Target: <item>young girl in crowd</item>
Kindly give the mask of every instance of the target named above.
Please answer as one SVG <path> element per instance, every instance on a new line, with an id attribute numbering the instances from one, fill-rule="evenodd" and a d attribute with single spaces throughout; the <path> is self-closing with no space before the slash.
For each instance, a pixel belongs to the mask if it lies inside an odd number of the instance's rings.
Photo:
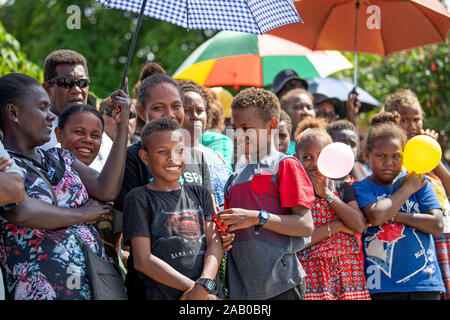
<path id="1" fill-rule="evenodd" d="M 359 206 L 363 211 L 370 225 L 363 234 L 362 239 L 364 251 L 366 280 L 372 299 L 383 300 L 440 300 L 440 293 L 445 290 L 437 262 L 432 234 L 440 234 L 443 229 L 441 206 L 429 182 L 414 173 L 407 175 L 403 173 L 399 175 L 402 168 L 402 151 L 406 141 L 406 136 L 398 124 L 400 120 L 399 114 L 385 112 L 374 116 L 371 122 L 372 127 L 368 133 L 364 155 L 373 173 L 362 181 L 355 182 L 351 185 L 355 190 Z"/>
<path id="2" fill-rule="evenodd" d="M 296 146 L 296 155 L 303 165 L 313 185 L 316 197 L 311 210 L 314 222 L 314 230 L 309 247 L 297 254 L 307 275 L 306 280 L 306 291 L 305 300 L 339 300 L 370 299 L 369 293 L 366 287 L 363 269 L 359 256 L 359 246 L 354 232 L 360 233 L 365 229 L 366 225 L 363 215 L 358 206 L 354 192 L 348 183 L 344 181 L 333 181 L 322 175 L 317 169 L 317 159 L 322 149 L 333 141 L 321 124 L 323 122 L 305 120 L 299 124 L 298 129 L 307 128 L 301 132 L 297 131 Z"/>
<path id="3" fill-rule="evenodd" d="M 446 289 L 446 293 L 441 294 L 443 299 L 450 299 L 450 203 L 448 199 L 450 192 L 450 175 L 442 160 L 433 171 L 425 174 L 425 178 L 429 181 L 433 188 L 443 209 L 444 221 L 444 231 L 442 234 L 433 236 L 435 243 L 436 254 Z M 410 90 L 401 89 L 387 97 L 384 109 L 389 112 L 397 111 L 400 115 L 400 125 L 409 139 L 420 134 L 425 134 L 437 139 L 439 135 L 432 130 L 427 129 L 423 129 L 424 112 L 416 95 Z"/>
<path id="4" fill-rule="evenodd" d="M 94 107 L 90 105 L 78 104 L 69 107 L 61 114 L 58 120 L 58 125 L 55 129 L 57 141 L 61 144 L 61 148 L 68 150 L 79 160 L 89 167 L 97 157 L 101 147 L 105 123 L 101 113 Z M 94 225 L 101 237 L 107 255 L 124 276 L 125 269 L 120 260 L 117 252 L 112 228 L 113 224 L 113 214 L 98 218 Z M 112 118 L 115 127 L 116 125 L 116 119 Z"/>

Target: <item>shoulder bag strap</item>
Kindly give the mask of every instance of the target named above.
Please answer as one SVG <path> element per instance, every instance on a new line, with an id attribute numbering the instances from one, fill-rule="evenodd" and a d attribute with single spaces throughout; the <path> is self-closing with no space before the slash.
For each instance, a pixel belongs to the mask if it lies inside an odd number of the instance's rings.
<path id="1" fill-rule="evenodd" d="M 54 190 L 51 184 L 45 176 L 41 173 L 39 169 L 38 169 L 32 164 L 27 160 L 23 159 L 22 158 L 23 163 L 28 167 L 31 169 L 40 176 L 43 181 L 45 182 L 51 193 L 52 194 L 53 202 L 54 205 L 59 206 L 57 198 Z"/>

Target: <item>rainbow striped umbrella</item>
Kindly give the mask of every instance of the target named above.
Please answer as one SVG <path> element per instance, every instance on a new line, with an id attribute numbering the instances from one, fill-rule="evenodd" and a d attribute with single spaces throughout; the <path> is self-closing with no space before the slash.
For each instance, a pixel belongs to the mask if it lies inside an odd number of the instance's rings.
<path id="1" fill-rule="evenodd" d="M 310 78 L 325 77 L 340 70 L 352 68 L 352 64 L 339 51 L 314 51 L 298 44 L 279 37 L 265 34 L 261 35 L 229 31 L 221 31 L 197 48 L 182 64 L 174 74 L 174 79 L 191 79 L 207 87 L 222 86 L 233 86 L 237 88 L 241 86 L 254 86 L 259 87 L 271 85 L 275 76 L 282 70 L 289 69 L 296 71 L 301 78 Z"/>

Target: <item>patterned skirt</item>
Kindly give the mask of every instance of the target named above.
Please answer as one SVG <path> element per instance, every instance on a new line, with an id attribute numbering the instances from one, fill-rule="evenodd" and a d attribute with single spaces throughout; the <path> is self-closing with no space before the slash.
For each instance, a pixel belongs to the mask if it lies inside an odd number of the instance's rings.
<path id="1" fill-rule="evenodd" d="M 337 257 L 329 258 L 316 258 L 300 261 L 306 273 L 306 289 L 305 300 L 370 300 L 370 295 L 366 285 L 363 269 L 358 254 L 350 253 Z"/>
<path id="2" fill-rule="evenodd" d="M 438 264 L 439 265 L 442 277 L 446 289 L 446 293 L 441 294 L 441 299 L 446 300 L 450 299 L 450 233 L 444 233 L 440 235 L 433 235 L 435 246 L 436 256 Z"/>

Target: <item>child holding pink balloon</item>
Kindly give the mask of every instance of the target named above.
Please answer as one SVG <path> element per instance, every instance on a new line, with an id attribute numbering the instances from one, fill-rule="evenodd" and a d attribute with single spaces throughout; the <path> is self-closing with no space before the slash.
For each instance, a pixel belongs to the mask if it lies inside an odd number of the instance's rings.
<path id="1" fill-rule="evenodd" d="M 371 121 L 372 126 L 368 133 L 364 155 L 372 172 L 371 176 L 352 184 L 356 194 L 359 206 L 363 211 L 371 226 L 364 231 L 362 239 L 365 261 L 364 265 L 368 288 L 372 299 L 381 300 L 440 300 L 440 292 L 446 292 L 437 261 L 432 234 L 440 234 L 443 229 L 441 206 L 430 184 L 421 175 L 401 173 L 403 149 L 407 139 L 399 125 L 400 117 L 398 113 L 383 112 L 374 116 Z"/>
<path id="2" fill-rule="evenodd" d="M 450 193 L 450 175 L 443 162 L 439 161 L 437 167 L 431 172 L 425 173 L 425 178 L 429 181 L 433 188 L 443 209 L 444 221 L 444 231 L 442 234 L 433 236 L 435 244 L 437 258 L 447 292 L 441 295 L 441 299 L 450 299 L 450 203 L 448 197 Z M 401 89 L 388 96 L 385 103 L 384 110 L 390 112 L 397 111 L 400 115 L 400 125 L 409 140 L 416 136 L 423 134 L 433 138 L 437 140 L 439 136 L 435 131 L 429 129 L 423 130 L 424 112 L 416 95 L 410 90 Z"/>
<path id="3" fill-rule="evenodd" d="M 311 240 L 311 244 L 304 250 L 298 253 L 298 257 L 306 273 L 306 291 L 305 300 L 344 300 L 371 299 L 365 281 L 363 268 L 359 255 L 360 248 L 354 234 L 362 232 L 367 226 L 363 215 L 358 206 L 354 192 L 350 185 L 344 181 L 334 181 L 321 174 L 318 169 L 318 156 L 324 148 L 333 142 L 321 123 L 305 120 L 299 124 L 299 128 L 307 128 L 302 132 L 297 131 L 296 144 L 296 155 L 303 165 L 313 185 L 316 197 L 311 210 L 314 222 L 314 230 Z"/>

